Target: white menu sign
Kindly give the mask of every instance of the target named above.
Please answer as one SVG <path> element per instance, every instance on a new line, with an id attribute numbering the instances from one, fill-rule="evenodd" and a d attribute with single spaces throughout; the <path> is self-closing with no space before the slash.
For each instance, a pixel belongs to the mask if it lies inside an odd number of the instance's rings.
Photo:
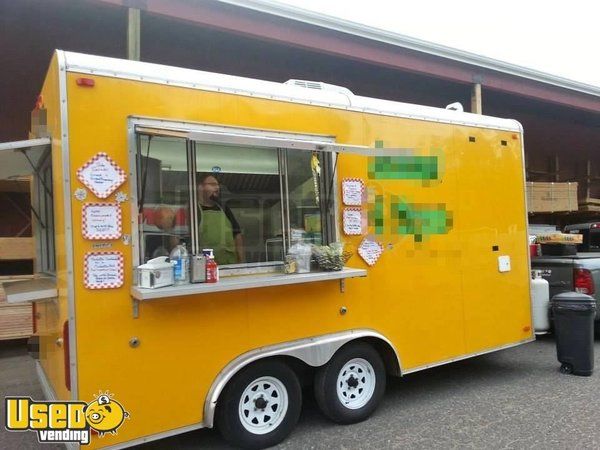
<path id="1" fill-rule="evenodd" d="M 84 284 L 87 289 L 105 289 L 118 288 L 122 286 L 124 282 L 124 264 L 123 253 L 114 251 L 116 252 L 88 252 L 84 258 Z"/>
<path id="2" fill-rule="evenodd" d="M 353 178 L 347 178 L 342 181 L 342 197 L 344 205 L 353 206 L 358 206 L 362 205 L 363 201 L 364 191 L 364 183 L 361 179 Z"/>
<path id="3" fill-rule="evenodd" d="M 82 231 L 84 238 L 93 240 L 118 239 L 122 236 L 122 228 L 121 209 L 118 203 L 88 203 L 83 206 L 82 217 Z"/>
<path id="4" fill-rule="evenodd" d="M 383 252 L 384 248 L 380 243 L 373 240 L 366 236 L 361 243 L 358 249 L 358 253 L 369 266 L 373 266 L 377 261 Z"/>
<path id="5" fill-rule="evenodd" d="M 125 172 L 104 152 L 99 152 L 85 164 L 77 170 L 77 178 L 99 198 L 105 199 L 112 194 L 120 185 L 124 183 L 126 176 Z"/>
<path id="6" fill-rule="evenodd" d="M 359 208 L 344 208 L 343 213 L 343 230 L 346 235 L 359 235 L 363 234 L 363 227 L 365 220 L 364 221 L 362 210 Z"/>

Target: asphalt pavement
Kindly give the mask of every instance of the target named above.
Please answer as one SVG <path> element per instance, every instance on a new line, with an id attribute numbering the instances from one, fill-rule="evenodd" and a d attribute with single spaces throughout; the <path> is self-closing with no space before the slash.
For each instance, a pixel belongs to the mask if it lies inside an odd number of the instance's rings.
<path id="1" fill-rule="evenodd" d="M 282 449 L 382 449 L 408 448 L 415 449 L 561 449 L 565 448 L 600 449 L 600 339 L 595 342 L 595 359 L 596 371 L 590 378 L 560 374 L 553 337 L 545 336 L 529 344 L 408 375 L 402 378 L 389 378 L 387 391 L 381 406 L 370 419 L 362 423 L 346 426 L 333 424 L 320 414 L 310 391 L 305 392 L 303 410 L 298 426 L 289 438 L 276 448 Z M 0 343 L 0 391 L 4 395 L 29 395 L 35 399 L 42 399 L 42 392 L 36 378 L 33 361 L 27 354 L 24 341 Z M 199 430 L 139 446 L 139 450 L 174 449 L 231 449 L 215 430 Z M 48 449 L 56 447 L 38 444 L 34 433 L 12 433 L 2 430 L 0 434 L 0 449 Z"/>

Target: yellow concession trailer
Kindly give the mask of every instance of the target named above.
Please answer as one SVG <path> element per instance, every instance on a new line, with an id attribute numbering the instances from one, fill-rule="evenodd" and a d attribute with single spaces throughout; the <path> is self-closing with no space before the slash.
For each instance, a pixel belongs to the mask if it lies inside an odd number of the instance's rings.
<path id="1" fill-rule="evenodd" d="M 28 171 L 34 175 L 32 205 L 36 216 L 37 278 L 5 285 L 8 301 L 36 301 L 35 322 L 40 345 L 37 370 L 48 399 L 86 402 L 87 425 L 92 432 L 90 448 L 121 448 L 213 425 L 237 446 L 262 447 L 278 443 L 292 431 L 301 410 L 301 384 L 312 384 L 318 405 L 327 417 L 339 423 L 358 422 L 372 414 L 385 391 L 386 374 L 397 376 L 532 341 L 522 128 L 516 121 L 356 96 L 343 87 L 300 80 L 277 83 L 146 63 L 56 51 L 33 114 L 32 140 L 1 145 L 5 179 Z M 211 222 L 213 235 L 222 224 L 228 233 L 243 237 L 242 257 L 220 264 L 219 282 L 170 285 L 170 268 L 157 263 L 150 288 L 139 285 L 138 265 L 163 261 L 175 245 L 184 243 L 192 255 L 202 251 L 206 229 L 197 186 L 206 181 L 205 173 L 213 177 L 221 188 L 218 209 L 228 221 Z M 342 270 L 324 270 L 314 263 L 304 273 L 283 273 L 287 252 L 341 242 L 350 258 Z"/>

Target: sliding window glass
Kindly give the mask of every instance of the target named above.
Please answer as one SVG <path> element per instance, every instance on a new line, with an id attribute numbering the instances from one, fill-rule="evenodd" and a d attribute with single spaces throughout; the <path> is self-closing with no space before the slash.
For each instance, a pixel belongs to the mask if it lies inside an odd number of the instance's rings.
<path id="1" fill-rule="evenodd" d="M 195 143 L 196 160 L 198 248 L 212 248 L 218 263 L 222 265 L 241 263 L 257 263 L 282 260 L 282 247 L 284 228 L 282 209 L 282 182 L 279 165 L 279 151 L 274 148 L 262 148 L 246 146 L 231 146 Z"/>
<path id="2" fill-rule="evenodd" d="M 311 244 L 320 244 L 327 241 L 323 233 L 328 221 L 323 193 L 324 181 L 313 173 L 315 157 L 319 158 L 321 165 L 324 154 L 281 148 L 199 142 L 176 137 L 138 135 L 138 194 L 140 214 L 140 251 L 142 263 L 161 255 L 168 255 L 175 245 L 185 241 L 191 254 L 199 254 L 205 249 L 211 249 L 219 266 L 235 266 L 243 263 L 247 267 L 280 264 L 290 246 L 299 241 Z"/>
<path id="3" fill-rule="evenodd" d="M 322 186 L 321 177 L 315 178 L 311 166 L 312 153 L 307 151 L 287 150 L 283 153 L 285 158 L 286 186 L 288 200 L 287 205 L 289 213 L 286 217 L 289 221 L 288 232 L 288 242 L 292 244 L 297 241 L 318 245 L 322 244 L 322 225 L 324 218 L 321 213 L 321 207 L 324 195 Z"/>
<path id="4" fill-rule="evenodd" d="M 305 151 L 249 146 L 229 146 L 213 144 L 195 143 L 196 162 L 198 237 L 198 249 L 212 248 L 218 263 L 223 265 L 241 263 L 264 263 L 281 262 L 289 246 L 298 241 L 314 244 L 322 244 L 322 226 L 324 219 L 322 212 L 322 200 L 319 195 L 321 182 L 320 178 L 315 179 L 311 167 L 312 153 Z"/>
<path id="5" fill-rule="evenodd" d="M 158 136 L 138 135 L 138 192 L 140 252 L 142 262 L 161 256 L 167 256 L 176 245 L 185 242 L 189 250 L 191 245 L 189 220 L 190 208 L 190 175 L 189 158 L 190 150 L 187 139 Z"/>

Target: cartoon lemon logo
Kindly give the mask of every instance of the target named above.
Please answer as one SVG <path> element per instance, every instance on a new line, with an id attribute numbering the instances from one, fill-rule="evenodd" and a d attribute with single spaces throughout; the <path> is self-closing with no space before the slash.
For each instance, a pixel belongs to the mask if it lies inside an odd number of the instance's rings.
<path id="1" fill-rule="evenodd" d="M 97 397 L 97 399 L 87 404 L 85 411 L 85 416 L 90 427 L 99 433 L 100 437 L 107 433 L 116 434 L 116 430 L 121 426 L 125 418 L 129 418 L 129 413 L 125 411 L 122 405 L 106 393 Z"/>

